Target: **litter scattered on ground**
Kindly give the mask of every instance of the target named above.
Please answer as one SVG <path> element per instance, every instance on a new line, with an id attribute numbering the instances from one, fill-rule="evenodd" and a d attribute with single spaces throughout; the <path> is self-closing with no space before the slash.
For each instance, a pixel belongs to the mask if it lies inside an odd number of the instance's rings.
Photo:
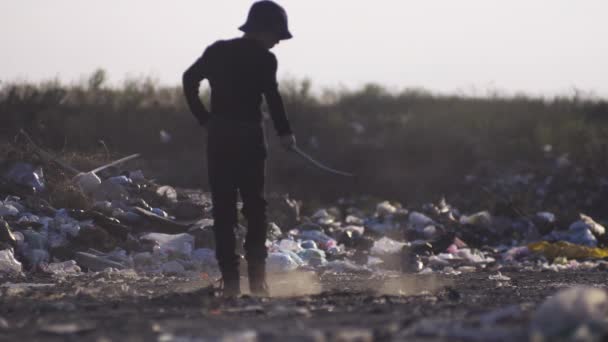
<path id="1" fill-rule="evenodd" d="M 269 249 L 268 273 L 288 273 L 300 270 L 339 273 L 381 273 L 385 271 L 408 273 L 458 275 L 490 269 L 489 278 L 503 284 L 511 279 L 500 272 L 502 268 L 539 271 L 590 268 L 606 268 L 601 259 L 608 257 L 608 240 L 603 218 L 581 212 L 564 214 L 540 206 L 556 184 L 551 175 L 511 174 L 490 181 L 474 175 L 467 177 L 467 183 L 476 180 L 481 188 L 496 198 L 492 206 L 458 208 L 446 198 L 419 206 L 405 206 L 397 202 L 381 200 L 372 203 L 354 198 L 339 200 L 340 205 L 301 211 L 302 203 L 286 196 L 277 198 L 283 211 L 295 211 L 288 221 L 284 212 L 274 215 L 270 209 L 267 245 Z M 40 271 L 63 277 L 107 270 L 134 270 L 140 273 L 179 275 L 218 274 L 212 226 L 210 194 L 156 183 L 147 179 L 143 170 L 121 169 L 139 155 L 128 156 L 86 172 L 81 172 L 36 146 L 34 150 L 43 162 L 14 161 L 5 163 L 0 173 L 2 184 L 0 188 L 0 274 L 16 274 Z M 80 206 L 54 207 L 39 198 L 56 187 L 55 179 L 46 175 L 45 170 L 54 163 L 68 174 L 70 183 L 82 192 Z M 540 199 L 532 210 L 509 205 L 508 194 L 525 187 L 536 187 Z M 559 169 L 560 173 L 575 178 L 580 176 L 571 163 Z M 240 247 L 243 243 L 244 229 L 240 224 L 236 231 Z"/>
<path id="2" fill-rule="evenodd" d="M 600 341 L 608 332 L 608 323 L 605 318 L 608 313 L 608 296 L 603 289 L 584 287 L 576 287 L 560 291 L 554 296 L 549 298 L 539 307 L 531 321 L 531 336 L 533 341 L 552 341 L 556 340 L 573 341 Z"/>

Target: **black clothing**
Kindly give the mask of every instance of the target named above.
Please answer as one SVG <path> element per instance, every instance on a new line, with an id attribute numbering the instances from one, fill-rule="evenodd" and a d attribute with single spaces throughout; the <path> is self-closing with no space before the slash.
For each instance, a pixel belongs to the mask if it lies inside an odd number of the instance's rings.
<path id="1" fill-rule="evenodd" d="M 248 263 L 248 274 L 250 290 L 251 294 L 258 296 L 269 296 L 269 291 L 268 286 L 266 282 L 266 273 L 264 264 Z"/>
<path id="2" fill-rule="evenodd" d="M 232 269 L 239 266 L 239 258 L 235 251 L 236 244 L 235 229 L 238 217 L 237 208 L 237 191 L 239 191 L 243 202 L 242 212 L 247 221 L 247 232 L 245 246 L 246 257 L 248 261 L 253 262 L 266 260 L 267 252 L 265 245 L 267 228 L 266 215 L 266 207 L 267 203 L 264 198 L 265 152 L 264 133 L 261 125 L 256 126 L 243 124 L 235 126 L 235 123 L 212 118 L 209 124 L 208 145 L 208 175 L 211 188 L 213 205 L 214 231 L 216 242 L 216 256 L 221 269 Z"/>
<path id="3" fill-rule="evenodd" d="M 292 133 L 285 111 L 282 99 L 278 91 L 278 84 L 276 79 L 277 63 L 276 57 L 255 40 L 247 38 L 238 38 L 230 40 L 216 42 L 207 48 L 203 54 L 183 75 L 184 90 L 187 101 L 192 112 L 202 125 L 206 125 L 210 116 L 215 116 L 242 122 L 255 123 L 261 122 L 262 116 L 260 105 L 264 94 L 277 132 L 280 136 Z M 211 88 L 211 115 L 201 102 L 199 96 L 199 84 L 205 78 L 209 80 Z"/>
<path id="4" fill-rule="evenodd" d="M 238 28 L 242 31 L 247 33 L 252 32 L 272 32 L 276 34 L 280 40 L 285 40 L 290 39 L 293 37 L 288 28 L 288 20 L 286 12 L 280 5 L 268 0 L 258 1 L 251 6 L 246 23 Z"/>
<path id="5" fill-rule="evenodd" d="M 277 62 L 275 56 L 256 41 L 248 38 L 240 38 L 226 41 L 219 41 L 207 48 L 202 56 L 184 73 L 183 82 L 185 95 L 190 109 L 201 124 L 208 127 L 207 157 L 208 161 L 208 176 L 212 194 L 216 257 L 225 281 L 227 293 L 236 293 L 238 286 L 238 273 L 239 257 L 236 253 L 235 228 L 238 222 L 237 197 L 239 193 L 243 202 L 242 212 L 247 221 L 247 232 L 245 246 L 246 257 L 249 264 L 264 268 L 267 251 L 265 244 L 267 227 L 264 187 L 266 148 L 260 105 L 264 94 L 278 135 L 292 134 L 278 89 L 276 78 Z M 211 88 L 211 114 L 199 100 L 199 84 L 205 78 L 209 80 Z M 263 272 L 257 270 L 253 289 L 263 293 L 262 281 L 265 277 Z"/>

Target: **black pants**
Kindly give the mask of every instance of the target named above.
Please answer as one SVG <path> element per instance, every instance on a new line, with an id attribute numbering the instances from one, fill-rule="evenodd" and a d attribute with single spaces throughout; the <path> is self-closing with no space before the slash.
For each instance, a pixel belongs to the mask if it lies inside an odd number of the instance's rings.
<path id="1" fill-rule="evenodd" d="M 208 131 L 208 174 L 212 195 L 213 207 L 214 229 L 216 244 L 216 257 L 222 272 L 236 270 L 239 264 L 239 258 L 236 253 L 236 244 L 235 229 L 238 220 L 237 205 L 237 197 L 239 192 L 243 203 L 242 212 L 247 221 L 247 233 L 244 247 L 248 263 L 263 263 L 267 256 L 267 250 L 265 245 L 267 228 L 266 209 L 267 203 L 264 198 L 264 188 L 266 149 L 263 128 L 260 124 L 241 123 L 214 118 L 210 121 Z"/>

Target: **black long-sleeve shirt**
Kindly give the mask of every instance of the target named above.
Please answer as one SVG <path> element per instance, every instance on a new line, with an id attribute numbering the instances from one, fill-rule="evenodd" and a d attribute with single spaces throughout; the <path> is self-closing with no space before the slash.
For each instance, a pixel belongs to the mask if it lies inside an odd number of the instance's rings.
<path id="1" fill-rule="evenodd" d="M 244 122 L 260 123 L 262 119 L 261 108 L 262 94 L 265 98 L 277 133 L 281 136 L 293 133 L 286 115 L 283 102 L 279 91 L 276 77 L 277 65 L 276 57 L 255 40 L 247 38 L 238 38 L 230 40 L 219 41 L 209 46 L 202 55 L 183 75 L 183 86 L 186 99 L 193 114 L 202 125 L 206 124 L 212 114 L 226 119 Z M 204 79 L 208 79 L 211 89 L 211 115 L 207 110 L 199 98 L 199 90 L 200 82 Z"/>

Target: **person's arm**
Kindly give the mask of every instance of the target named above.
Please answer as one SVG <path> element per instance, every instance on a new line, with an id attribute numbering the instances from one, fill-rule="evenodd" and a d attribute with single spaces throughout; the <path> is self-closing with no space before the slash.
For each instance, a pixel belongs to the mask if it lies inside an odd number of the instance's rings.
<path id="1" fill-rule="evenodd" d="M 204 79 L 208 77 L 209 47 L 198 60 L 184 72 L 182 80 L 184 94 L 189 108 L 192 113 L 198 121 L 201 126 L 205 126 L 210 116 L 209 112 L 201 101 L 199 95 L 200 82 Z"/>
<path id="2" fill-rule="evenodd" d="M 273 54 L 270 60 L 266 75 L 264 87 L 264 94 L 268 107 L 276 132 L 280 136 L 282 145 L 288 149 L 296 145 L 295 139 L 287 116 L 282 98 L 278 89 L 278 83 L 276 78 L 277 68 L 277 61 Z"/>

